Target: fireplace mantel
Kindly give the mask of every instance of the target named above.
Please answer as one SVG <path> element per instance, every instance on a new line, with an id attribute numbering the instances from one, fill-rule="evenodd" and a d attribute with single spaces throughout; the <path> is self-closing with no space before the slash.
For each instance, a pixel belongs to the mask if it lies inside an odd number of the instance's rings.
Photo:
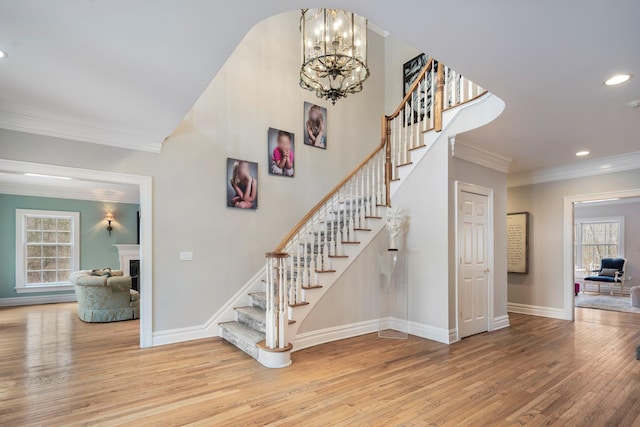
<path id="1" fill-rule="evenodd" d="M 135 260 L 140 260 L 140 248 L 138 244 L 116 244 L 112 246 L 117 248 L 119 254 L 120 270 L 122 270 L 124 276 L 130 276 L 130 261 Z"/>

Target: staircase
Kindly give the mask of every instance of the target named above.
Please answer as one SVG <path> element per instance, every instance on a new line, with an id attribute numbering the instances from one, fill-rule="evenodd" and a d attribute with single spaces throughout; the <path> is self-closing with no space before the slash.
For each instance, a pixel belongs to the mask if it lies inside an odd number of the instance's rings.
<path id="1" fill-rule="evenodd" d="M 299 326 L 314 306 L 383 228 L 386 207 L 390 206 L 393 194 L 437 140 L 467 129 L 456 128 L 454 124 L 463 111 L 475 103 L 481 103 L 491 96 L 479 86 L 431 59 L 419 75 L 393 115 L 382 117 L 382 143 L 356 168 L 328 194 L 294 227 L 273 252 L 266 253 L 266 266 L 235 295 L 217 318 L 220 336 L 267 367 L 278 368 L 291 364 L 290 354 L 295 348 L 295 339 Z"/>

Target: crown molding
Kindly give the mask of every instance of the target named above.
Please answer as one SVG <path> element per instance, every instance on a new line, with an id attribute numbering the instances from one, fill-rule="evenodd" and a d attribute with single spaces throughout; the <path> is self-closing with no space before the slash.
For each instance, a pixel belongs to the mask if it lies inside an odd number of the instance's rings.
<path id="1" fill-rule="evenodd" d="M 30 112 L 18 112 L 0 111 L 0 128 L 16 131 L 86 142 L 133 150 L 157 153 L 161 152 L 163 140 L 149 135 L 144 135 L 130 130 L 120 129 L 106 129 L 90 123 L 74 122 L 55 116 L 47 112 L 41 111 L 36 113 Z"/>
<path id="2" fill-rule="evenodd" d="M 27 196 L 91 201 L 111 203 L 116 203 L 139 204 L 139 195 L 131 193 L 113 194 L 116 191 L 108 190 L 103 190 L 77 189 L 58 187 L 60 188 L 48 188 L 25 185 L 17 185 L 5 183 L 0 183 L 0 194 L 5 194 L 21 196 Z"/>
<path id="3" fill-rule="evenodd" d="M 385 38 L 390 35 L 390 32 L 383 29 L 379 26 L 368 21 L 367 25 L 368 29 L 369 29 L 378 34 L 384 38 Z"/>
<path id="4" fill-rule="evenodd" d="M 511 162 L 511 159 L 470 145 L 455 141 L 455 137 L 451 137 L 450 140 L 452 156 L 481 166 L 496 170 L 503 173 L 508 173 L 509 166 Z"/>
<path id="5" fill-rule="evenodd" d="M 539 169 L 508 175 L 508 188 L 517 187 L 548 182 L 579 178 L 636 169 L 640 169 L 640 151 L 608 157 L 583 161 L 578 163 L 574 163 Z"/>

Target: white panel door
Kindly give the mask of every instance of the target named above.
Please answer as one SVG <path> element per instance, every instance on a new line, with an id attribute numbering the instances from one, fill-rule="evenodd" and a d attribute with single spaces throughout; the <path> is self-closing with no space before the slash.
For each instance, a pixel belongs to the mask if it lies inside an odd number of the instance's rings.
<path id="1" fill-rule="evenodd" d="M 489 273 L 487 252 L 488 248 L 488 197 L 462 191 L 460 199 L 458 229 L 459 243 L 459 265 L 458 298 L 459 319 L 458 324 L 460 338 L 483 332 L 488 330 L 488 295 Z"/>

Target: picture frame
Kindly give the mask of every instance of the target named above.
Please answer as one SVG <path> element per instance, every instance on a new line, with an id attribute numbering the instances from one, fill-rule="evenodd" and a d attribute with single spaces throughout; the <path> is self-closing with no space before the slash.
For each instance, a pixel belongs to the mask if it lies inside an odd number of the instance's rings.
<path id="1" fill-rule="evenodd" d="M 227 158 L 226 190 L 226 203 L 228 207 L 242 209 L 248 209 L 255 210 L 258 206 L 258 163 L 249 161 L 232 158 Z"/>
<path id="2" fill-rule="evenodd" d="M 415 123 L 418 123 L 425 119 L 425 110 L 428 119 L 429 117 L 429 107 L 432 101 L 432 93 L 426 93 L 421 87 L 417 99 L 409 99 L 403 113 L 403 126 L 410 126 Z M 429 58 L 426 54 L 422 53 L 421 54 L 404 63 L 403 66 L 403 97 L 407 95 L 411 87 L 422 70 L 427 65 Z M 427 87 L 431 87 L 431 75 L 427 75 Z"/>
<path id="3" fill-rule="evenodd" d="M 528 274 L 529 268 L 529 212 L 507 213 L 507 269 L 508 273 L 523 274 Z"/>
<path id="4" fill-rule="evenodd" d="M 328 123 L 327 108 L 308 102 L 304 102 L 304 109 L 303 127 L 304 131 L 304 144 L 310 146 L 323 149 L 327 149 L 327 133 Z"/>
<path id="5" fill-rule="evenodd" d="M 293 178 L 295 173 L 295 137 L 294 133 L 274 128 L 269 128 L 267 136 L 268 166 L 268 170 L 270 175 L 280 176 Z"/>

